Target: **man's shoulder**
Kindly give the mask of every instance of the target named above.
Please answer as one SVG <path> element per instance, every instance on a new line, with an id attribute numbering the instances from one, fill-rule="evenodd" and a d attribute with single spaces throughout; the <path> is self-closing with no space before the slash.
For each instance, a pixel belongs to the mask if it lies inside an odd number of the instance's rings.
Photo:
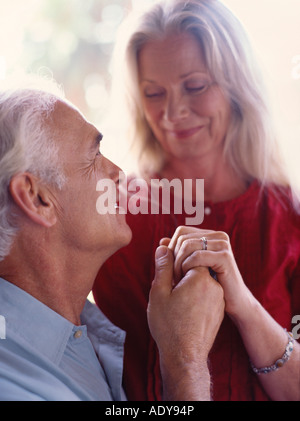
<path id="1" fill-rule="evenodd" d="M 67 377 L 50 361 L 44 359 L 37 353 L 16 341 L 9 335 L 9 337 L 0 341 L 0 401 L 14 400 L 15 401 L 40 401 L 79 400 L 78 395 L 69 387 Z"/>

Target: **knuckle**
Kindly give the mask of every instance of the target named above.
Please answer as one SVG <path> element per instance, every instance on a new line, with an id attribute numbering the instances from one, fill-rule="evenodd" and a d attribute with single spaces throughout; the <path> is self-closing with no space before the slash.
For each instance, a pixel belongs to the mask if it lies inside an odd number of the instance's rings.
<path id="1" fill-rule="evenodd" d="M 227 248 L 228 249 L 224 249 L 220 252 L 222 259 L 227 260 L 231 257 L 231 254 L 229 249 Z"/>
<path id="2" fill-rule="evenodd" d="M 185 232 L 186 227 L 182 226 L 178 226 L 175 231 L 175 233 L 178 237 L 183 235 Z"/>
<path id="3" fill-rule="evenodd" d="M 183 234 L 178 237 L 177 242 L 178 248 L 182 249 L 180 250 L 183 251 L 188 251 L 190 248 L 190 243 L 188 234 Z"/>
<path id="4" fill-rule="evenodd" d="M 191 244 L 189 240 L 187 238 L 183 237 L 181 237 L 181 248 L 183 253 L 184 251 L 184 253 L 189 251 L 190 249 Z"/>
<path id="5" fill-rule="evenodd" d="M 182 263 L 182 268 L 185 273 L 188 269 L 193 268 L 194 268 L 201 265 L 201 260 L 202 254 L 201 250 L 196 250 L 188 256 Z M 207 269 L 203 268 L 198 268 L 200 269 L 204 269 L 204 271 Z"/>
<path id="6" fill-rule="evenodd" d="M 226 251 L 230 251 L 230 243 L 224 239 L 220 240 L 220 246 L 221 250 Z"/>
<path id="7" fill-rule="evenodd" d="M 220 231 L 216 233 L 218 234 L 218 235 L 221 240 L 228 242 L 230 242 L 230 240 L 229 236 L 226 232 Z"/>

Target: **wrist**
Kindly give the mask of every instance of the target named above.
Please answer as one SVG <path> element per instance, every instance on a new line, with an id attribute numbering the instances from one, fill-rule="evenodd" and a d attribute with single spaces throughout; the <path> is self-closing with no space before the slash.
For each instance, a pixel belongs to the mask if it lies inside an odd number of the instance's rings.
<path id="1" fill-rule="evenodd" d="M 226 303 L 225 310 L 228 315 L 237 326 L 238 327 L 248 323 L 252 318 L 256 311 L 258 311 L 261 306 L 259 302 L 256 299 L 248 288 L 244 284 L 242 289 L 235 303 L 227 307 L 227 303 Z M 225 303 L 226 299 L 225 297 Z"/>
<path id="2" fill-rule="evenodd" d="M 159 346 L 160 362 L 166 367 L 176 369 L 189 369 L 189 367 L 197 366 L 206 367 L 207 365 L 209 352 L 210 352 L 212 344 L 203 339 L 206 335 L 199 333 L 198 338 L 192 337 L 188 342 L 186 339 L 181 341 L 177 337 L 176 346 L 174 343 L 170 344 L 166 347 Z"/>
<path id="3" fill-rule="evenodd" d="M 164 400 L 193 401 L 193 400 L 198 401 L 210 400 L 210 375 L 207 362 L 207 358 L 200 357 L 197 361 L 191 361 L 184 358 L 168 359 L 170 357 L 160 356 L 160 365 L 163 382 L 163 394 Z"/>
<path id="4" fill-rule="evenodd" d="M 280 368 L 284 366 L 284 365 L 290 358 L 292 352 L 294 348 L 294 343 L 295 341 L 291 332 L 287 332 L 286 328 L 283 330 L 286 332 L 287 338 L 287 344 L 281 357 L 277 359 L 274 363 L 268 366 L 263 367 L 259 368 L 255 367 L 251 360 L 250 361 L 251 366 L 254 372 L 259 375 L 262 374 L 267 374 L 271 372 L 276 371 Z"/>

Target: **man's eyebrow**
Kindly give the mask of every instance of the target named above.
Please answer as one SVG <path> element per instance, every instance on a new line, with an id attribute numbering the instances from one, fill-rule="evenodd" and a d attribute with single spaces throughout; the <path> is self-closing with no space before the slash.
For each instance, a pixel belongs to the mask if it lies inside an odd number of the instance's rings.
<path id="1" fill-rule="evenodd" d="M 103 138 L 103 135 L 99 132 L 97 132 L 93 137 L 94 139 L 92 143 L 91 144 L 91 150 L 92 152 L 95 148 L 99 148 L 100 143 Z"/>
<path id="2" fill-rule="evenodd" d="M 103 138 L 103 134 L 99 132 L 98 132 L 95 139 L 96 143 L 99 145 Z"/>
<path id="3" fill-rule="evenodd" d="M 88 147 L 90 152 L 93 153 L 97 149 L 99 149 L 101 140 L 103 139 L 103 134 L 97 131 L 95 132 L 94 130 L 94 133 L 89 135 L 89 147 Z"/>

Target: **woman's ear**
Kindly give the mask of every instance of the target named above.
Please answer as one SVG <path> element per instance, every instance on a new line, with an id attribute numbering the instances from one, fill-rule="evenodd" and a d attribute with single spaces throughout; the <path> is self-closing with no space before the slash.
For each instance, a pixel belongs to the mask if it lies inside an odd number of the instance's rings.
<path id="1" fill-rule="evenodd" d="M 40 183 L 40 182 L 36 177 L 29 173 L 21 173 L 12 177 L 9 187 L 10 193 L 16 205 L 34 222 L 48 228 L 54 225 L 57 219 L 53 202 L 52 197 L 48 189 Z"/>

